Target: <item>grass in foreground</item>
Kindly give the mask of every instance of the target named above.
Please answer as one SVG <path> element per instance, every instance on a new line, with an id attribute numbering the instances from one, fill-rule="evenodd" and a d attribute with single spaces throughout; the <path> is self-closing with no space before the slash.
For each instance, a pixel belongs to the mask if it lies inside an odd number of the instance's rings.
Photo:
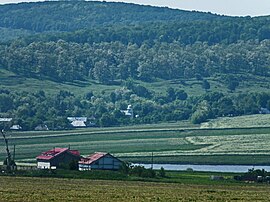
<path id="1" fill-rule="evenodd" d="M 59 169 L 55 170 L 20 170 L 8 174 L 6 173 L 1 173 L 0 176 L 26 177 L 53 178 L 61 178 L 78 179 L 101 180 L 109 180 L 132 181 L 136 181 L 155 182 L 159 183 L 163 182 L 170 183 L 193 184 L 202 185 L 200 184 L 215 185 L 226 185 L 238 183 L 240 182 L 233 180 L 233 176 L 237 174 L 233 173 L 219 173 L 215 172 L 187 171 L 165 171 L 165 177 L 161 177 L 159 173 L 160 170 L 155 170 L 155 176 L 153 177 L 147 176 L 149 177 L 140 177 L 138 172 L 136 173 L 130 171 L 130 174 L 126 174 L 120 171 L 112 171 L 100 170 L 86 171 L 68 170 Z M 217 175 L 224 176 L 225 180 L 216 181 L 210 180 L 210 175 Z"/>
<path id="2" fill-rule="evenodd" d="M 1 176 L 0 179 L 0 185 L 1 201 L 93 201 L 97 202 L 102 201 L 108 201 L 112 202 L 117 201 L 269 201 L 270 194 L 268 185 L 262 185 L 258 186 L 254 185 L 238 184 L 222 185 L 212 185 L 202 184 L 198 185 L 192 184 L 168 183 L 139 182 L 127 181 L 104 181 L 96 180 L 74 179 L 39 178 L 12 177 Z"/>

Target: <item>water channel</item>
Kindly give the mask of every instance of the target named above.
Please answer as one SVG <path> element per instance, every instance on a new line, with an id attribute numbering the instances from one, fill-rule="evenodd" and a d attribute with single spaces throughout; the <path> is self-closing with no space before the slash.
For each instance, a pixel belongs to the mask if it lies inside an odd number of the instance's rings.
<path id="1" fill-rule="evenodd" d="M 262 166 L 244 165 L 194 165 L 188 164 L 184 165 L 176 164 L 153 164 L 153 169 L 160 169 L 162 166 L 165 170 L 178 171 L 190 169 L 191 169 L 194 171 L 198 171 L 217 172 L 227 172 L 240 173 L 247 172 L 249 168 L 250 169 L 254 168 L 255 169 L 263 169 L 267 171 L 270 171 L 270 166 Z M 133 164 L 136 165 L 140 165 L 145 167 L 146 168 L 151 168 L 152 165 L 150 164 Z"/>

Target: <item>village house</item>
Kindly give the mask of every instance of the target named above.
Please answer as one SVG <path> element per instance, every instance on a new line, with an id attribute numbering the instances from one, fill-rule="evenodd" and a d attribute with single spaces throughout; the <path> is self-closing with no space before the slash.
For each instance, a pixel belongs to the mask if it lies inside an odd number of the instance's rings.
<path id="1" fill-rule="evenodd" d="M 10 128 L 10 130 L 22 130 L 22 127 L 19 125 L 12 125 Z"/>
<path id="2" fill-rule="evenodd" d="M 130 116 L 132 119 L 134 117 L 132 105 L 128 105 L 127 109 L 125 110 L 119 110 L 123 113 L 124 113 L 125 116 Z"/>
<path id="3" fill-rule="evenodd" d="M 82 127 L 86 127 L 87 125 L 86 126 L 87 121 L 87 117 L 67 117 L 67 118 L 70 122 L 71 125 L 76 128 Z"/>
<path id="4" fill-rule="evenodd" d="M 0 118 L 0 122 L 11 122 L 12 120 L 12 118 Z"/>
<path id="5" fill-rule="evenodd" d="M 68 148 L 54 148 L 54 149 L 44 152 L 40 155 L 36 157 L 37 161 L 37 168 L 42 169 L 49 169 L 61 167 L 61 165 L 68 165 L 72 162 L 78 162 L 80 159 L 81 158 L 80 153 L 78 150 L 71 150 Z"/>
<path id="6" fill-rule="evenodd" d="M 97 152 L 85 158 L 82 158 L 79 162 L 79 169 L 80 171 L 91 170 L 119 170 L 122 164 L 122 161 L 108 153 L 105 153 Z"/>
<path id="7" fill-rule="evenodd" d="M 48 131 L 49 129 L 47 125 L 41 124 L 37 126 L 36 126 L 34 130 L 37 131 Z"/>

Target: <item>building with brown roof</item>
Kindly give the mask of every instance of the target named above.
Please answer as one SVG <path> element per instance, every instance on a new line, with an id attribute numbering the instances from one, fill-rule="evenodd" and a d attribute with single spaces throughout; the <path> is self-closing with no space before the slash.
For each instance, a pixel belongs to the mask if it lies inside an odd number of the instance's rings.
<path id="1" fill-rule="evenodd" d="M 80 153 L 78 150 L 71 150 L 68 148 L 54 148 L 54 149 L 44 152 L 40 155 L 36 157 L 37 161 L 37 168 L 44 169 L 48 169 L 57 168 L 62 165 L 68 165 L 72 162 L 78 162 L 80 159 L 81 158 Z"/>
<path id="2" fill-rule="evenodd" d="M 122 161 L 108 153 L 104 153 L 98 152 L 81 159 L 78 166 L 80 171 L 89 170 L 119 170 L 122 164 Z"/>

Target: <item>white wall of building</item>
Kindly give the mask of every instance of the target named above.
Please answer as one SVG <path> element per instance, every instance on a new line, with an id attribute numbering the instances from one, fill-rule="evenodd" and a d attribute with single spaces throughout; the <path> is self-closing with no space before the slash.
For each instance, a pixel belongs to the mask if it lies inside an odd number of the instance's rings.
<path id="1" fill-rule="evenodd" d="M 51 165 L 50 167 L 50 162 L 37 162 L 37 168 L 40 169 L 50 169 Z"/>
<path id="2" fill-rule="evenodd" d="M 79 170 L 83 171 L 84 170 L 100 169 L 109 170 L 118 170 L 120 167 L 122 163 L 122 162 L 117 159 L 110 156 L 106 156 L 102 158 L 91 164 L 79 164 Z"/>

